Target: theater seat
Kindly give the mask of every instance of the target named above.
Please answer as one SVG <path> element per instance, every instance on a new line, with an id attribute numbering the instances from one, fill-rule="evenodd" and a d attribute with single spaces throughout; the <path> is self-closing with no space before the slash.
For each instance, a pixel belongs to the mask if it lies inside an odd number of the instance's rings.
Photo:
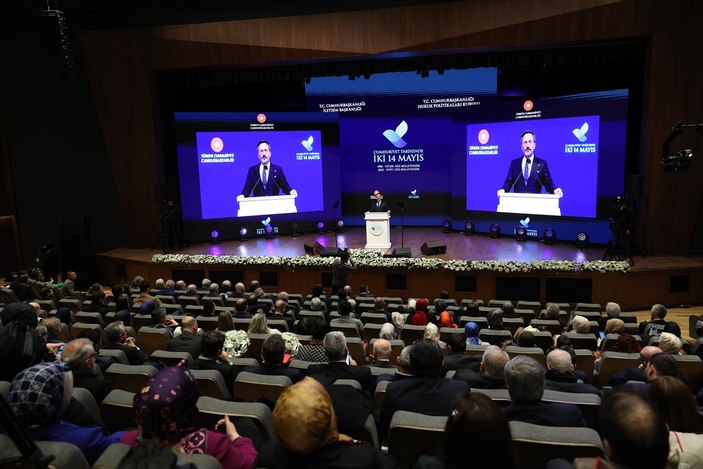
<path id="1" fill-rule="evenodd" d="M 447 417 L 441 416 L 431 416 L 413 412 L 403 411 L 396 411 L 392 418 L 388 435 L 388 451 L 396 460 L 401 469 L 411 469 L 420 455 L 437 455 L 437 449 L 442 446 L 445 426 L 447 422 Z M 471 462 L 467 461 L 468 468 Z"/>

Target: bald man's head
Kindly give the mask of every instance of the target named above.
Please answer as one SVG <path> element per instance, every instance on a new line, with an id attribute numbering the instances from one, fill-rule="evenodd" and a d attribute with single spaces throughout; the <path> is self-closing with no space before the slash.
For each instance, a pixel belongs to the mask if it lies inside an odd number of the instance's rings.
<path id="1" fill-rule="evenodd" d="M 374 356 L 376 360 L 388 360 L 390 357 L 392 348 L 391 344 L 388 340 L 379 338 L 375 340 L 373 347 Z"/>
<path id="2" fill-rule="evenodd" d="M 574 367 L 571 360 L 571 356 L 566 350 L 555 349 L 548 354 L 546 360 L 547 368 L 551 370 L 562 372 L 566 372 L 573 371 Z"/>

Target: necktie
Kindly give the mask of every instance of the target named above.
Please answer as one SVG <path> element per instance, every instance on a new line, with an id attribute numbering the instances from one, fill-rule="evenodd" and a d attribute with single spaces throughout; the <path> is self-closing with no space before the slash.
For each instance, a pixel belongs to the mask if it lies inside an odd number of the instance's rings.
<path id="1" fill-rule="evenodd" d="M 267 184 L 267 166 L 264 166 L 263 169 L 263 171 L 262 182 L 265 187 Z"/>
<path id="2" fill-rule="evenodd" d="M 531 161 L 530 159 L 526 159 L 526 163 L 525 163 L 523 176 L 525 185 L 527 186 L 529 174 L 530 162 Z"/>
<path id="3" fill-rule="evenodd" d="M 380 201 L 377 202 L 377 207 L 380 208 Z"/>

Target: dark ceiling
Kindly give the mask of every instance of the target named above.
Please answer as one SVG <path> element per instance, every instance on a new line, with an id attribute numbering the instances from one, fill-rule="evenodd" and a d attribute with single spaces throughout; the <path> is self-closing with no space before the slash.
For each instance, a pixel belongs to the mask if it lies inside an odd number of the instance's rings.
<path id="1" fill-rule="evenodd" d="M 0 22 L 15 21 L 19 18 L 37 16 L 44 12 L 57 10 L 63 12 L 74 28 L 80 30 L 133 27 L 220 21 L 269 17 L 292 16 L 322 13 L 367 10 L 426 4 L 435 4 L 441 2 L 424 0 L 365 0 L 349 1 L 311 0 L 307 1 L 275 0 L 266 1 L 242 0 L 227 1 L 221 0 L 44 0 L 13 0 L 3 7 L 3 16 Z"/>

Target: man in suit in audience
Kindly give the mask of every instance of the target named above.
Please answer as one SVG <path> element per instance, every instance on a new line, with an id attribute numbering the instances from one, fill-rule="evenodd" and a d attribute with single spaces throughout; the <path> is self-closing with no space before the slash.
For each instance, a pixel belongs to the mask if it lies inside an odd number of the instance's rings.
<path id="1" fill-rule="evenodd" d="M 252 314 L 247 311 L 247 301 L 243 298 L 238 298 L 235 304 L 235 312 L 232 316 L 235 318 L 252 318 Z"/>
<path id="2" fill-rule="evenodd" d="M 148 360 L 148 356 L 141 350 L 137 346 L 134 337 L 128 337 L 126 329 L 122 321 L 116 321 L 107 325 L 105 331 L 107 344 L 102 348 L 109 349 L 116 349 L 121 350 L 125 353 L 130 365 L 140 365 L 145 364 Z"/>
<path id="3" fill-rule="evenodd" d="M 392 349 L 391 343 L 388 340 L 379 338 L 374 341 L 371 354 L 368 354 L 373 366 L 383 368 L 395 369 L 396 367 L 390 360 Z"/>
<path id="4" fill-rule="evenodd" d="M 194 360 L 200 356 L 201 352 L 201 343 L 202 339 L 198 334 L 198 324 L 196 319 L 191 316 L 184 316 L 181 321 L 181 334 L 169 340 L 167 347 L 168 351 L 181 352 L 188 352 Z"/>
<path id="5" fill-rule="evenodd" d="M 222 375 L 227 387 L 231 392 L 237 375 L 242 371 L 244 367 L 232 364 L 227 355 L 223 350 L 225 338 L 223 334 L 215 331 L 205 331 L 202 338 L 201 345 L 201 355 L 191 364 L 191 369 L 202 370 L 218 370 Z"/>
<path id="6" fill-rule="evenodd" d="M 626 393 L 616 392 L 603 401 L 600 411 L 601 434 L 606 452 L 610 460 L 619 467 L 635 468 L 640 467 L 666 467 L 669 453 L 669 432 L 663 418 L 653 405 L 643 398 Z"/>
<path id="7" fill-rule="evenodd" d="M 587 393 L 601 395 L 601 391 L 594 386 L 586 383 L 580 382 L 575 372 L 575 366 L 572 362 L 572 357 L 566 350 L 556 349 L 550 352 L 546 358 L 547 371 L 545 375 L 545 389 L 563 392 L 576 393 Z"/>
<path id="8" fill-rule="evenodd" d="M 649 346 L 649 345 L 642 348 L 640 352 L 640 358 L 641 362 L 638 367 L 628 367 L 624 372 L 613 375 L 607 384 L 612 387 L 616 387 L 624 384 L 629 381 L 647 382 L 647 378 L 645 374 L 645 370 L 650 360 L 655 354 L 662 353 L 662 350 L 656 346 Z"/>
<path id="9" fill-rule="evenodd" d="M 504 374 L 504 369 L 505 365 L 509 360 L 508 354 L 498 346 L 494 345 L 489 345 L 483 353 L 479 366 L 479 372 L 466 368 L 457 370 L 453 379 L 466 381 L 470 388 L 485 389 L 504 389 L 507 387 Z"/>
<path id="10" fill-rule="evenodd" d="M 286 321 L 288 327 L 288 331 L 293 331 L 294 319 L 290 316 L 286 314 L 286 309 L 287 305 L 284 300 L 279 299 L 275 301 L 273 310 L 271 315 L 268 319 L 282 320 Z"/>
<path id="11" fill-rule="evenodd" d="M 646 378 L 646 382 L 633 381 L 627 382 L 616 389 L 632 393 L 638 394 L 644 398 L 648 398 L 649 390 L 649 384 L 664 376 L 669 376 L 677 378 L 685 383 L 687 379 L 680 371 L 678 363 L 673 355 L 662 352 L 652 356 L 644 369 L 644 374 Z"/>
<path id="12" fill-rule="evenodd" d="M 377 379 L 377 383 L 383 381 L 397 381 L 412 377 L 414 376 L 411 369 L 410 360 L 410 354 L 411 346 L 406 346 L 401 351 L 397 359 L 397 369 L 395 373 L 380 374 Z"/>
<path id="13" fill-rule="evenodd" d="M 585 427 L 585 423 L 577 406 L 573 404 L 546 402 L 542 401 L 545 384 L 545 369 L 531 357 L 520 355 L 508 361 L 504 370 L 506 381 L 512 402 L 508 407 L 503 409 L 509 421 L 520 421 L 533 424 L 557 427 Z"/>
<path id="14" fill-rule="evenodd" d="M 92 394 L 97 403 L 99 403 L 115 388 L 111 381 L 107 380 L 97 369 L 96 359 L 98 355 L 91 340 L 87 338 L 81 338 L 70 341 L 66 344 L 61 355 L 61 361 L 65 363 L 73 372 L 73 383 L 74 387 L 86 388 Z"/>
<path id="15" fill-rule="evenodd" d="M 446 341 L 449 354 L 444 357 L 442 376 L 446 375 L 447 372 L 451 370 L 468 369 L 476 371 L 479 371 L 481 358 L 478 356 L 470 356 L 465 354 L 466 348 L 466 340 L 464 334 L 450 334 Z"/>
<path id="16" fill-rule="evenodd" d="M 389 383 L 387 389 L 381 415 L 380 437 L 387 435 L 393 415 L 397 410 L 402 410 L 437 416 L 449 416 L 453 409 L 453 402 L 460 395 L 469 392 L 469 387 L 465 382 L 445 379 L 439 377 L 442 369 L 443 355 L 438 342 L 428 339 L 422 339 L 412 345 L 410 351 L 410 365 L 415 376 Z"/>
<path id="17" fill-rule="evenodd" d="M 266 375 L 277 375 L 289 377 L 294 384 L 303 378 L 302 372 L 298 369 L 292 368 L 284 368 L 283 362 L 285 351 L 285 342 L 280 334 L 272 334 L 266 339 L 262 345 L 261 357 L 262 361 L 262 365 L 258 366 L 247 366 L 243 371 Z"/>
<path id="18" fill-rule="evenodd" d="M 368 367 L 360 366 L 356 366 L 356 362 L 349 356 L 346 339 L 343 333 L 338 331 L 331 331 L 324 336 L 323 343 L 323 349 L 329 363 L 312 365 L 307 370 L 308 375 L 314 377 L 321 375 L 331 377 L 338 379 L 351 379 L 359 382 L 363 390 L 372 395 L 375 390 L 375 381 Z M 347 357 L 350 361 L 347 365 Z"/>
<path id="19" fill-rule="evenodd" d="M 666 326 L 667 322 L 665 318 L 667 314 L 667 309 L 664 305 L 658 304 L 652 305 L 650 316 L 650 321 L 645 321 L 641 322 L 638 326 L 638 333 L 642 336 L 646 336 L 650 334 L 650 331 L 653 325 L 656 325 L 660 331 Z"/>
<path id="20" fill-rule="evenodd" d="M 363 337 L 363 323 L 358 319 L 351 317 L 352 307 L 350 302 L 346 300 L 339 302 L 339 309 L 340 317 L 330 320 L 330 326 L 342 325 L 346 325 L 351 324 L 355 325 L 358 332 L 358 337 Z"/>

